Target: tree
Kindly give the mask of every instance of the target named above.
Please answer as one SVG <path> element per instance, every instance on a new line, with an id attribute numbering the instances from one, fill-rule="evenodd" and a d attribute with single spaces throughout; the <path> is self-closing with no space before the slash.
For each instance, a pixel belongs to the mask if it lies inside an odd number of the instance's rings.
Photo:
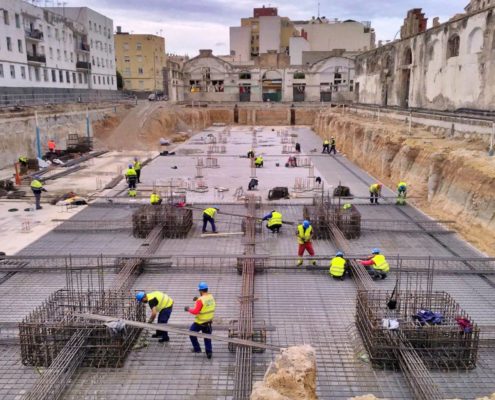
<path id="1" fill-rule="evenodd" d="M 117 88 L 118 90 L 122 90 L 124 85 L 123 84 L 123 79 L 121 74 L 117 69 L 116 74 L 117 84 Z"/>

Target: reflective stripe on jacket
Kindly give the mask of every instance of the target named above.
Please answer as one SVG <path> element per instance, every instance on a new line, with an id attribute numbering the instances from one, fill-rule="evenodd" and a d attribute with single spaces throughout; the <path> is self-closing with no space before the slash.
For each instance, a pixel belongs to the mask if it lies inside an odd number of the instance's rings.
<path id="1" fill-rule="evenodd" d="M 268 222 L 268 227 L 270 227 L 274 225 L 282 225 L 282 214 L 278 212 L 274 211 L 273 213 L 272 211 L 272 215 Z"/>
<path id="2" fill-rule="evenodd" d="M 339 277 L 343 276 L 345 269 L 346 260 L 343 258 L 339 256 L 337 256 L 332 259 L 330 263 L 330 267 L 329 272 L 332 276 Z"/>
<path id="3" fill-rule="evenodd" d="M 305 231 L 302 224 L 299 224 L 297 230 L 298 228 L 298 242 L 299 244 L 303 244 L 311 241 L 312 228 L 311 224 Z"/>
<path id="4" fill-rule="evenodd" d="M 214 298 L 211 294 L 206 293 L 201 296 L 199 300 L 201 301 L 203 305 L 201 311 L 196 316 L 194 320 L 195 323 L 202 324 L 213 320 L 215 311 L 216 305 Z"/>
<path id="5" fill-rule="evenodd" d="M 168 308 L 172 306 L 173 305 L 173 301 L 171 297 L 164 293 L 159 291 L 155 291 L 153 292 L 147 293 L 146 295 L 148 302 L 151 300 L 155 298 L 158 302 L 159 303 L 156 305 L 156 309 L 158 313 L 159 312 L 166 308 Z"/>
<path id="6" fill-rule="evenodd" d="M 381 255 L 382 254 L 378 254 L 372 257 L 372 259 L 374 262 L 373 268 L 376 270 L 383 271 L 384 273 L 388 273 L 390 269 L 388 262 L 386 260 L 385 256 Z"/>
<path id="7" fill-rule="evenodd" d="M 213 218 L 215 217 L 217 210 L 214 208 L 208 208 L 203 211 L 204 213 L 205 214 L 210 217 Z"/>

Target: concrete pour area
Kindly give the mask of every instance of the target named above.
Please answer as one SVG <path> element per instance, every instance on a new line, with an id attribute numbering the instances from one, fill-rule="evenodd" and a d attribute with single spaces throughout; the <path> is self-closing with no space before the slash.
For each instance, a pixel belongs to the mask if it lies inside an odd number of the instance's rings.
<path id="1" fill-rule="evenodd" d="M 124 182 L 109 191 L 53 230 L 21 249 L 17 255 L 45 257 L 48 264 L 51 256 L 77 255 L 89 257 L 102 254 L 110 258 L 134 254 L 144 240 L 132 237 L 131 217 L 137 205 L 147 203 L 153 187 L 165 197 L 170 192 L 186 194 L 188 204 L 194 207 L 192 228 L 185 239 L 163 239 L 155 253 L 157 261 L 148 263 L 132 285 L 135 290 L 163 290 L 175 300 L 170 323 L 187 326 L 193 318 L 183 311 L 184 305 L 191 305 L 199 281 L 207 281 L 217 303 L 214 327 L 214 334 L 226 336 L 230 321 L 239 318 L 239 301 L 243 280 L 236 270 L 235 259 L 243 254 L 245 242 L 242 234 L 205 238 L 201 236 L 202 208 L 217 205 L 221 210 L 215 221 L 221 233 L 240 233 L 242 218 L 231 214 L 246 215 L 245 201 L 234 196 L 237 188 L 246 189 L 253 172 L 250 162 L 245 156 L 251 148 L 264 155 L 265 167 L 254 170 L 260 186 L 254 194 L 262 197 L 262 206 L 256 213 L 260 217 L 275 208 L 283 214 L 284 220 L 299 223 L 302 219 L 302 207 L 313 203 L 313 195 L 321 195 L 319 189 L 293 193 L 296 177 L 303 181 L 321 176 L 325 192 L 342 182 L 357 197 L 368 195 L 368 186 L 375 180 L 340 155 L 321 155 L 321 140 L 309 128 L 265 127 L 255 129 L 256 142 L 253 146 L 253 127 L 231 127 L 227 135 L 224 127 L 212 127 L 200 133 L 175 149 L 176 155 L 157 157 L 143 169 L 138 199 L 127 199 Z M 380 398 L 409 399 L 414 397 L 402 373 L 372 369 L 355 324 L 357 287 L 354 280 L 334 281 L 324 269 L 295 268 L 297 249 L 294 226 L 285 224 L 280 234 L 272 234 L 264 227 L 256 236 L 256 255 L 282 258 L 254 276 L 254 320 L 267 325 L 267 343 L 280 346 L 311 344 L 317 351 L 317 392 L 321 399 L 342 399 L 371 393 Z M 204 354 L 191 354 L 189 337 L 170 334 L 171 341 L 163 345 L 148 337 L 145 347 L 131 350 L 122 369 L 79 368 L 61 398 L 68 399 L 135 399 L 141 397 L 176 399 L 234 399 L 236 357 L 223 342 L 213 342 L 213 360 L 207 360 Z M 43 371 L 21 365 L 20 352 L 13 325 L 38 306 L 53 292 L 66 286 L 65 271 L 0 273 L 0 399 L 19 399 L 30 390 Z M 392 269 L 387 279 L 373 282 L 376 289 L 392 291 L 397 277 L 397 256 L 444 258 L 480 258 L 484 256 L 453 233 L 442 232 L 363 229 L 359 239 L 349 240 L 352 255 L 365 257 L 373 247 L 379 247 L 389 259 Z M 485 332 L 495 332 L 495 280 L 492 275 L 473 272 L 456 275 L 438 272 L 433 275 L 433 289 L 447 291 Z M 431 372 L 433 380 L 447 398 L 469 399 L 495 392 L 495 351 L 488 338 L 479 350 L 477 367 L 469 371 Z M 383 200 L 379 206 L 370 206 L 365 199 L 349 200 L 358 208 L 363 219 L 410 223 L 427 217 L 411 206 L 398 208 L 392 201 Z M 289 154 L 284 153 L 284 131 L 298 140 L 302 148 L 301 158 L 311 159 L 312 167 L 285 168 Z M 261 380 L 275 353 L 267 349 L 264 353 L 254 353 L 252 360 L 252 381 Z M 331 240 L 315 240 L 314 245 L 319 265 L 326 267 L 337 248 Z M 273 202 L 267 201 L 268 191 L 276 186 L 287 186 L 294 197 Z M 197 158 L 217 158 L 219 168 L 204 168 L 198 175 Z M 226 147 L 224 152 L 207 154 L 212 148 L 207 135 L 226 140 L 213 145 Z M 74 221 L 99 221 L 98 230 L 77 228 Z M 105 269 L 105 287 L 111 284 L 115 276 L 115 269 Z M 114 230 L 108 229 L 114 221 L 128 221 Z M 198 183 L 208 187 L 207 192 L 196 191 Z M 394 196 L 393 191 L 386 189 L 383 196 Z M 16 234 L 12 231 L 10 240 L 16 241 Z M 424 278 L 417 278 L 416 282 L 424 283 Z"/>

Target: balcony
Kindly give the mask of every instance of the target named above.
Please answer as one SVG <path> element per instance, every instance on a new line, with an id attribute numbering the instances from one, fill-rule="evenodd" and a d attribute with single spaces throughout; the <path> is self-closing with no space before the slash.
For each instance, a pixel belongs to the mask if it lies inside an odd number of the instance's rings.
<path id="1" fill-rule="evenodd" d="M 77 69 L 84 70 L 91 70 L 91 63 L 83 61 L 77 61 L 76 66 Z"/>
<path id="2" fill-rule="evenodd" d="M 33 54 L 28 52 L 27 55 L 27 57 L 28 63 L 35 64 L 42 64 L 46 63 L 46 56 L 42 54 Z"/>
<path id="3" fill-rule="evenodd" d="M 43 32 L 37 29 L 32 29 L 34 30 L 26 31 L 25 32 L 26 38 L 35 41 L 42 41 L 43 39 Z"/>
<path id="4" fill-rule="evenodd" d="M 76 51 L 79 52 L 90 52 L 90 45 L 86 43 L 79 43 L 76 47 Z"/>

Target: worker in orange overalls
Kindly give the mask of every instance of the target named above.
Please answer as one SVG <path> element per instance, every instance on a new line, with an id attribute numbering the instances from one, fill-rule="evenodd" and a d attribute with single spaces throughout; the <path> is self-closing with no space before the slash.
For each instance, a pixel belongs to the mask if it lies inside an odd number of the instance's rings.
<path id="1" fill-rule="evenodd" d="M 56 144 L 53 139 L 50 139 L 48 142 L 48 148 L 49 152 L 53 153 L 55 152 Z"/>

